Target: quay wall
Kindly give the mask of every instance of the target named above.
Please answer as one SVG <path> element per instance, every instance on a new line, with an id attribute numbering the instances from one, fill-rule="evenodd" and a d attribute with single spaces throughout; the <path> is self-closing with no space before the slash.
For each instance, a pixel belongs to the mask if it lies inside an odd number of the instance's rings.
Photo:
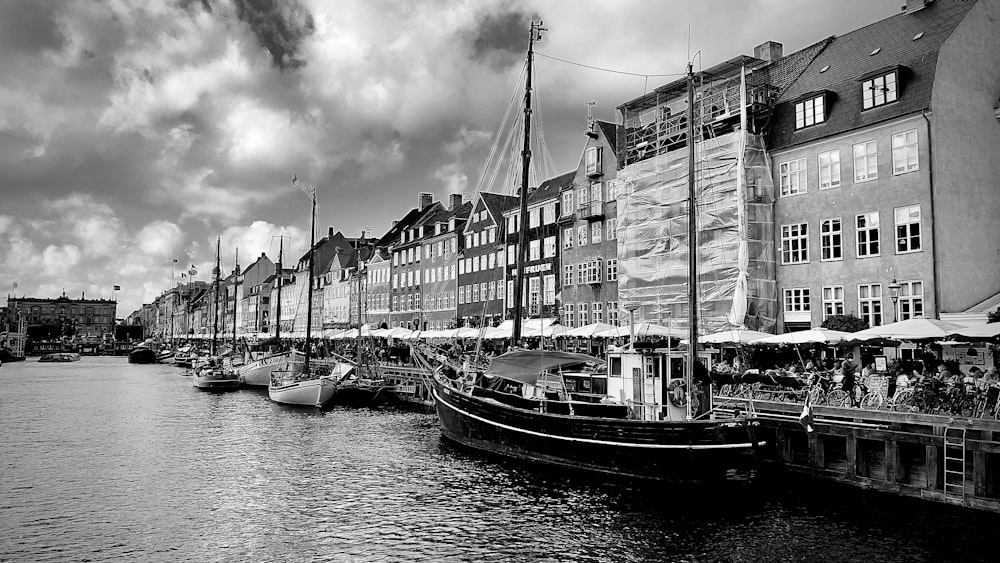
<path id="1" fill-rule="evenodd" d="M 851 408 L 813 407 L 813 432 L 807 432 L 799 421 L 802 405 L 754 400 L 753 405 L 760 422 L 759 432 L 768 445 L 763 452 L 766 460 L 785 470 L 818 479 L 848 484 L 869 489 L 1000 513 L 1000 421 L 993 420 L 883 411 L 865 411 Z"/>

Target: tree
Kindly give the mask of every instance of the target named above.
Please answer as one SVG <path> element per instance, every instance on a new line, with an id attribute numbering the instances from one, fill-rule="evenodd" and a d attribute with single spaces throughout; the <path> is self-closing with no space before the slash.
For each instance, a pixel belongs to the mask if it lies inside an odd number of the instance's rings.
<path id="1" fill-rule="evenodd" d="M 835 315 L 827 318 L 821 325 L 824 328 L 846 332 L 856 332 L 868 328 L 868 322 L 853 315 Z"/>

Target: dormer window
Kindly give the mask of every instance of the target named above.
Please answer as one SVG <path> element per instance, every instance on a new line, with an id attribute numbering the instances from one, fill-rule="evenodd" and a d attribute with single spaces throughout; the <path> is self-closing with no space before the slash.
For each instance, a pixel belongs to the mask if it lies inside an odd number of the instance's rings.
<path id="1" fill-rule="evenodd" d="M 889 69 L 883 69 L 861 77 L 863 108 L 865 110 L 889 104 L 898 100 L 899 84 L 899 66 Z"/>
<path id="2" fill-rule="evenodd" d="M 602 147 L 598 146 L 593 146 L 586 149 L 585 154 L 585 169 L 588 176 L 602 175 Z"/>
<path id="3" fill-rule="evenodd" d="M 799 101 L 795 102 L 795 129 L 798 130 L 824 122 L 826 115 L 825 93 L 821 93 L 817 95 L 811 95 Z"/>

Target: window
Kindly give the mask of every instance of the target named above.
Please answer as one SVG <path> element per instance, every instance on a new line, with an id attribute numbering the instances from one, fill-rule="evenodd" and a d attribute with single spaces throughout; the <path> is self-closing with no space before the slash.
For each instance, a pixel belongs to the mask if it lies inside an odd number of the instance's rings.
<path id="1" fill-rule="evenodd" d="M 563 323 L 569 328 L 575 328 L 575 308 L 574 304 L 565 304 L 563 307 Z"/>
<path id="2" fill-rule="evenodd" d="M 619 182 L 621 182 L 617 179 L 614 179 L 607 181 L 607 192 L 606 196 L 608 201 L 617 201 Z"/>
<path id="3" fill-rule="evenodd" d="M 892 148 L 893 174 L 896 175 L 919 170 L 918 153 L 918 142 L 916 129 L 905 132 L 892 135 L 891 142 Z"/>
<path id="4" fill-rule="evenodd" d="M 856 222 L 857 254 L 859 258 L 864 257 L 879 256 L 880 252 L 879 247 L 879 215 L 877 211 L 856 215 Z"/>
<path id="5" fill-rule="evenodd" d="M 905 281 L 900 283 L 898 305 L 899 309 L 898 314 L 898 320 L 905 320 L 923 316 L 923 287 L 921 281 Z"/>
<path id="6" fill-rule="evenodd" d="M 800 129 L 821 123 L 825 120 L 824 101 L 824 96 L 820 95 L 800 102 L 795 103 L 796 123 L 795 128 Z"/>
<path id="7" fill-rule="evenodd" d="M 608 323 L 617 327 L 619 320 L 618 301 L 607 302 L 607 309 Z"/>
<path id="8" fill-rule="evenodd" d="M 576 279 L 578 284 L 587 284 L 587 264 L 583 262 L 576 264 L 577 274 Z"/>
<path id="9" fill-rule="evenodd" d="M 602 173 L 602 151 L 600 146 L 595 146 L 589 147 L 585 150 L 585 159 L 586 175 L 597 175 Z"/>
<path id="10" fill-rule="evenodd" d="M 496 266 L 496 254 L 492 253 L 491 252 L 488 256 L 488 268 L 493 270 Z"/>
<path id="11" fill-rule="evenodd" d="M 781 225 L 781 244 L 782 264 L 799 264 L 808 262 L 808 223 L 799 223 L 801 224 L 785 225 Z"/>
<path id="12" fill-rule="evenodd" d="M 618 259 L 607 259 L 606 276 L 607 274 L 606 280 L 609 282 L 617 281 L 618 277 Z"/>
<path id="13" fill-rule="evenodd" d="M 398 305 L 398 297 L 394 294 L 391 299 L 391 303 L 392 309 L 393 311 L 397 311 L 399 310 Z"/>
<path id="14" fill-rule="evenodd" d="M 807 184 L 806 181 L 806 160 L 805 158 L 782 163 L 779 166 L 779 173 L 780 195 L 787 196 L 805 192 Z"/>
<path id="15" fill-rule="evenodd" d="M 506 230 L 507 234 L 513 234 L 517 232 L 517 215 L 512 215 L 507 217 L 506 224 Z"/>
<path id="16" fill-rule="evenodd" d="M 515 264 L 517 259 L 516 250 L 515 246 L 512 245 L 507 247 L 507 264 Z"/>
<path id="17" fill-rule="evenodd" d="M 540 253 L 540 242 L 538 239 L 529 241 L 529 260 L 539 260 L 541 256 Z"/>
<path id="18" fill-rule="evenodd" d="M 459 288 L 458 299 L 458 303 L 460 304 L 464 304 L 465 302 L 465 292 L 466 286 L 460 286 Z"/>
<path id="19" fill-rule="evenodd" d="M 587 229 L 588 231 L 587 225 L 579 225 L 577 228 L 577 233 L 578 245 L 581 247 L 587 245 Z"/>
<path id="20" fill-rule="evenodd" d="M 493 227 L 489 227 L 487 230 L 489 239 L 489 243 L 495 243 L 496 241 L 496 232 L 497 230 L 495 226 Z"/>
<path id="21" fill-rule="evenodd" d="M 844 315 L 844 293 L 843 286 L 824 286 L 822 289 L 823 311 L 823 319 L 836 315 Z"/>
<path id="22" fill-rule="evenodd" d="M 902 253 L 913 252 L 921 250 L 921 226 L 920 205 L 913 205 L 894 209 L 896 233 L 896 253 Z"/>
<path id="23" fill-rule="evenodd" d="M 863 182 L 877 179 L 877 149 L 875 140 L 853 145 L 854 166 L 854 172 L 855 182 Z"/>
<path id="24" fill-rule="evenodd" d="M 506 288 L 506 302 L 508 307 L 513 307 L 514 295 L 514 284 L 513 280 L 508 280 Z"/>
<path id="25" fill-rule="evenodd" d="M 840 151 L 838 149 L 818 154 L 819 180 L 819 189 L 826 189 L 841 187 L 840 156 Z"/>
<path id="26" fill-rule="evenodd" d="M 540 226 L 541 214 L 541 208 L 537 208 L 529 210 L 529 228 L 536 228 Z"/>
<path id="27" fill-rule="evenodd" d="M 544 238 L 544 258 L 550 258 L 555 257 L 556 253 L 556 236 L 549 236 Z"/>
<path id="28" fill-rule="evenodd" d="M 573 201 L 573 190 L 567 190 L 562 193 L 562 205 L 561 214 L 564 216 L 572 214 L 574 212 Z"/>
<path id="29" fill-rule="evenodd" d="M 579 283 L 585 283 L 589 284 L 596 283 L 601 283 L 603 276 L 602 259 L 594 259 L 580 264 L 579 267 L 582 268 L 579 278 Z"/>
<path id="30" fill-rule="evenodd" d="M 503 267 L 504 265 L 504 251 L 499 249 L 496 253 L 496 263 L 498 267 Z"/>
<path id="31" fill-rule="evenodd" d="M 554 305 L 555 303 L 556 287 L 555 274 L 544 275 L 543 282 L 543 303 L 546 305 Z"/>
<path id="32" fill-rule="evenodd" d="M 588 207 L 589 203 L 589 187 L 584 186 L 577 188 L 577 207 L 582 209 Z"/>
<path id="33" fill-rule="evenodd" d="M 599 323 L 603 322 L 603 303 L 599 302 L 594 302 L 591 306 L 593 317 L 593 323 Z"/>
<path id="34" fill-rule="evenodd" d="M 843 258 L 842 253 L 842 226 L 840 218 L 825 219 L 821 221 L 821 261 L 827 261 L 840 260 Z"/>
<path id="35" fill-rule="evenodd" d="M 862 81 L 863 109 L 868 109 L 884 105 L 893 102 L 897 101 L 897 76 L 896 71 L 891 71 L 893 72 Z"/>
<path id="36" fill-rule="evenodd" d="M 616 219 L 612 218 L 606 220 L 606 240 L 610 241 L 612 240 L 616 240 L 617 236 L 616 229 Z"/>
<path id="37" fill-rule="evenodd" d="M 563 286 L 569 286 L 573 284 L 573 279 L 574 265 L 568 264 L 564 265 L 563 282 Z"/>
<path id="38" fill-rule="evenodd" d="M 570 227 L 563 230 L 563 248 L 566 249 L 574 247 L 574 231 L 572 227 Z"/>
<path id="39" fill-rule="evenodd" d="M 392 265 L 394 266 L 398 266 L 399 264 L 399 253 L 393 253 L 393 260 Z"/>
<path id="40" fill-rule="evenodd" d="M 785 313 L 810 312 L 810 290 L 807 288 L 790 288 L 784 290 L 784 309 Z"/>
<path id="41" fill-rule="evenodd" d="M 556 212 L 556 205 L 553 201 L 553 203 L 546 204 L 543 208 L 544 217 L 543 222 L 545 224 L 550 224 L 555 223 Z"/>
<path id="42" fill-rule="evenodd" d="M 586 303 L 580 303 L 578 312 L 579 326 L 584 326 L 589 324 L 589 305 Z"/>
<path id="43" fill-rule="evenodd" d="M 591 184 L 590 199 L 593 202 L 604 202 L 603 191 L 603 182 L 595 182 Z"/>
<path id="44" fill-rule="evenodd" d="M 537 276 L 528 279 L 528 301 L 530 314 L 539 314 L 540 284 L 541 278 Z"/>
<path id="45" fill-rule="evenodd" d="M 479 267 L 480 263 L 478 257 L 474 257 L 470 259 L 472 267 L 471 270 L 474 273 L 479 271 Z"/>
<path id="46" fill-rule="evenodd" d="M 591 224 L 591 244 L 597 244 L 602 241 L 603 229 L 603 222 L 598 221 Z"/>
<path id="47" fill-rule="evenodd" d="M 870 327 L 879 326 L 882 324 L 882 304 L 881 299 L 882 295 L 881 284 L 863 284 L 858 286 L 858 299 L 860 318 L 868 323 Z"/>
<path id="48" fill-rule="evenodd" d="M 479 284 L 471 284 L 472 290 L 472 302 L 474 303 L 480 301 L 480 288 Z"/>

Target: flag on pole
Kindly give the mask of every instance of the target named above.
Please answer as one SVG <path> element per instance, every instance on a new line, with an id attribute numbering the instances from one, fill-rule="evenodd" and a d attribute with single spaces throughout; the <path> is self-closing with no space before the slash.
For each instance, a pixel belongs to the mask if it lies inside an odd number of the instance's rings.
<path id="1" fill-rule="evenodd" d="M 18 287 L 18 283 L 17 282 L 13 282 L 12 284 L 12 288 L 15 289 Z"/>
<path id="2" fill-rule="evenodd" d="M 194 277 L 197 273 L 197 271 L 194 265 L 192 265 L 188 272 L 190 276 Z"/>
<path id="3" fill-rule="evenodd" d="M 187 276 L 188 275 L 184 272 L 182 272 L 181 275 L 182 278 L 186 278 Z"/>
<path id="4" fill-rule="evenodd" d="M 812 425 L 813 422 L 811 400 L 808 394 L 798 421 L 808 433 L 814 432 L 814 429 Z"/>
<path id="5" fill-rule="evenodd" d="M 173 260 L 173 263 L 178 263 L 178 261 L 175 257 Z"/>
<path id="6" fill-rule="evenodd" d="M 120 291 L 121 289 L 122 288 L 118 285 L 114 285 L 113 288 L 114 291 Z"/>
<path id="7" fill-rule="evenodd" d="M 292 174 L 291 183 L 294 186 L 298 186 L 298 179 L 296 174 L 294 170 L 293 170 Z"/>

